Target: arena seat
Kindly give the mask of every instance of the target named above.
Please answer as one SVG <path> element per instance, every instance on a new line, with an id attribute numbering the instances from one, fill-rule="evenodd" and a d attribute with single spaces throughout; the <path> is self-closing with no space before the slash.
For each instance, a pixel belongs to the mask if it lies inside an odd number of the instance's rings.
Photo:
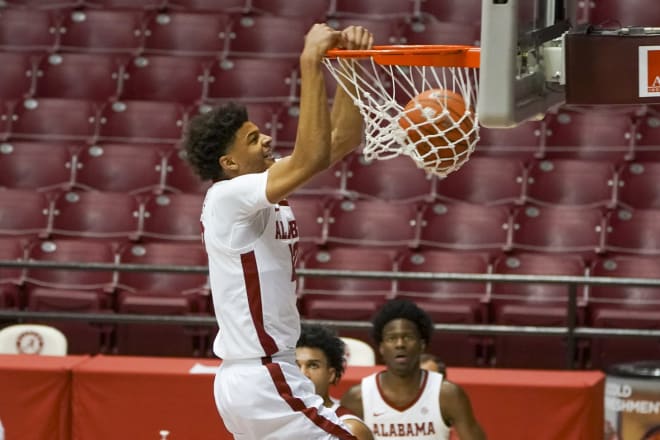
<path id="1" fill-rule="evenodd" d="M 72 183 L 72 166 L 74 166 L 74 157 L 79 147 L 67 143 L 47 142 L 14 141 L 16 142 L 0 142 L 0 186 L 18 189 L 29 189 L 45 191 L 70 188 Z M 48 166 L 34 166 L 43 162 Z"/>
<path id="2" fill-rule="evenodd" d="M 479 134 L 480 138 L 475 155 L 480 156 L 508 157 L 517 158 L 525 162 L 532 160 L 535 156 L 541 152 L 541 146 L 545 141 L 545 121 L 527 121 L 515 127 L 511 128 L 492 128 L 480 127 Z"/>
<path id="3" fill-rule="evenodd" d="M 168 149 L 160 145 L 140 144 L 97 144 L 82 148 L 77 157 L 77 164 L 75 176 L 75 187 L 87 190 L 110 192 L 127 192 L 131 193 L 154 192 L 163 191 Z"/>
<path id="4" fill-rule="evenodd" d="M 418 238 L 419 220 L 417 205 L 413 203 L 394 205 L 384 200 L 336 200 L 329 205 L 328 218 L 328 228 L 327 243 L 357 246 L 377 246 L 403 249 L 416 246 Z"/>
<path id="5" fill-rule="evenodd" d="M 154 15 L 147 25 L 148 31 L 145 38 L 144 55 L 168 55 L 202 57 L 215 57 L 226 52 L 228 26 L 230 22 L 229 15 L 216 12 L 168 11 Z"/>
<path id="6" fill-rule="evenodd" d="M 188 164 L 185 159 L 186 154 L 185 150 L 175 148 L 167 157 L 167 169 L 165 185 L 165 190 L 169 192 L 178 192 L 204 194 L 212 184 L 211 180 L 203 181 L 196 175 Z"/>
<path id="7" fill-rule="evenodd" d="M 346 184 L 346 177 L 347 173 L 346 166 L 346 162 L 342 160 L 337 162 L 325 170 L 317 174 L 301 187 L 296 190 L 294 194 L 298 196 L 324 197 L 339 198 L 347 195 Z"/>
<path id="8" fill-rule="evenodd" d="M 123 100 L 168 101 L 189 105 L 198 104 L 202 99 L 210 68 L 210 61 L 204 62 L 193 58 L 178 56 L 139 56 L 132 59 L 127 65 L 119 99 Z"/>
<path id="9" fill-rule="evenodd" d="M 295 216 L 299 235 L 300 242 L 304 244 L 309 243 L 320 245 L 325 244 L 327 231 L 326 214 L 326 205 L 323 200 L 315 197 L 299 197 L 294 194 L 288 197 L 287 200 Z"/>
<path id="10" fill-rule="evenodd" d="M 347 18 L 362 18 L 382 20 L 399 18 L 398 19 L 410 18 L 413 14 L 413 2 L 409 0 L 399 1 L 401 0 L 362 0 L 358 2 L 350 0 L 333 0 L 330 4 L 327 14 L 329 16 Z"/>
<path id="11" fill-rule="evenodd" d="M 60 43 L 58 47 L 60 51 L 136 54 L 141 51 L 144 45 L 144 35 L 146 20 L 144 13 L 138 9 L 113 10 L 109 9 L 88 9 L 71 10 L 62 24 L 62 34 Z"/>
<path id="12" fill-rule="evenodd" d="M 21 293 L 19 287 L 23 284 L 25 268 L 13 267 L 0 267 L 0 309 L 19 309 L 21 305 L 20 300 Z M 0 260 L 15 261 L 23 261 L 25 258 L 25 245 L 27 241 L 18 237 L 0 237 Z"/>
<path id="13" fill-rule="evenodd" d="M 233 100 L 245 103 L 252 102 L 261 102 L 290 103 L 295 100 L 297 84 L 297 74 L 293 61 L 285 59 L 233 58 L 223 60 L 212 67 L 208 93 L 208 101 Z"/>
<path id="14" fill-rule="evenodd" d="M 201 227 L 200 218 L 204 196 L 200 194 L 190 194 L 180 193 L 178 194 L 161 194 L 150 197 L 144 204 L 144 212 L 142 237 L 151 240 L 167 240 L 197 242 L 201 242 Z"/>
<path id="15" fill-rule="evenodd" d="M 11 128 L 10 139 L 24 139 L 51 141 L 90 142 L 94 140 L 97 131 L 99 107 L 94 103 L 86 100 L 51 98 L 42 98 L 38 99 L 28 99 L 15 105 L 12 117 L 13 121 Z M 65 119 L 61 115 L 66 115 Z"/>
<path id="16" fill-rule="evenodd" d="M 135 197 L 125 192 L 70 191 L 62 193 L 55 202 L 51 234 L 54 238 L 70 237 L 89 238 L 110 240 L 121 243 L 127 240 L 134 240 L 139 238 L 141 205 Z"/>
<path id="17" fill-rule="evenodd" d="M 636 162 L 627 163 L 622 166 L 619 172 L 618 202 L 620 206 L 631 210 L 638 209 L 660 209 L 660 189 L 658 185 L 658 180 L 660 177 L 660 162 L 650 161 L 634 161 Z"/>
<path id="18" fill-rule="evenodd" d="M 68 351 L 68 342 L 66 336 L 56 328 L 37 324 L 14 324 L 0 329 L 0 354 L 20 354 L 35 355 L 58 356 L 65 356 Z"/>
<path id="19" fill-rule="evenodd" d="M 264 14 L 287 17 L 303 17 L 314 20 L 316 22 L 320 22 L 325 20 L 330 4 L 333 0 L 251 0 L 251 5 L 250 12 L 256 14 Z"/>
<path id="20" fill-rule="evenodd" d="M 21 100 L 26 97 L 31 96 L 34 92 L 38 61 L 41 56 L 29 53 L 0 52 L 0 83 L 0 99 L 17 100 Z"/>
<path id="21" fill-rule="evenodd" d="M 455 45 L 478 45 L 480 38 L 480 27 L 472 23 L 467 23 L 444 21 L 440 21 L 433 18 L 426 18 L 413 21 L 411 24 L 403 28 L 402 37 L 405 44 L 422 45 L 436 44 Z"/>
<path id="22" fill-rule="evenodd" d="M 229 43 L 228 48 L 228 57 L 235 57 L 285 58 L 297 61 L 304 46 L 304 37 L 312 23 L 312 17 L 287 17 L 263 15 L 250 15 L 238 18 L 232 22 L 228 34 Z"/>
<path id="23" fill-rule="evenodd" d="M 98 140 L 102 142 L 152 143 L 173 144 L 181 139 L 187 116 L 184 105 L 174 102 L 165 102 L 138 100 L 112 102 L 104 108 L 100 119 Z"/>
<path id="24" fill-rule="evenodd" d="M 513 215 L 513 228 L 512 245 L 514 250 L 521 251 L 579 255 L 588 260 L 593 259 L 597 253 L 602 252 L 605 226 L 605 220 L 603 212 L 597 208 L 575 208 L 563 206 L 543 206 L 526 205 L 517 209 Z"/>
<path id="25" fill-rule="evenodd" d="M 90 8 L 109 9 L 140 9 L 151 10 L 160 8 L 168 1 L 158 0 L 84 0 L 85 6 Z"/>
<path id="26" fill-rule="evenodd" d="M 657 4 L 651 0 L 635 0 L 627 2 L 625 5 L 619 1 L 615 0 L 598 0 L 585 3 L 585 7 L 590 8 L 588 15 L 589 22 L 595 25 L 605 25 L 625 27 L 628 26 L 657 26 L 660 21 L 660 14 L 656 9 Z"/>
<path id="27" fill-rule="evenodd" d="M 117 96 L 119 84 L 118 80 L 124 69 L 125 60 L 119 57 L 106 54 L 65 53 L 53 53 L 43 59 L 38 68 L 38 77 L 34 94 L 36 97 L 78 99 L 102 102 Z"/>
<path id="28" fill-rule="evenodd" d="M 249 4 L 249 0 L 168 0 L 168 6 L 175 10 L 187 10 L 199 12 L 207 12 L 238 13 L 247 13 L 250 11 Z"/>
<path id="29" fill-rule="evenodd" d="M 635 132 L 633 150 L 633 154 L 630 160 L 641 161 L 656 161 L 660 160 L 660 116 L 656 110 L 652 110 L 646 115 L 637 118 L 635 125 Z"/>
<path id="30" fill-rule="evenodd" d="M 623 209 L 619 209 L 608 214 L 607 219 L 607 225 L 604 244 L 604 248 L 606 252 L 646 255 L 660 255 L 660 211 L 653 209 L 637 209 L 633 210 Z"/>
<path id="31" fill-rule="evenodd" d="M 557 114 L 551 114 L 546 117 L 546 128 L 545 143 L 541 155 L 545 158 L 562 158 L 608 160 L 614 162 L 623 160 L 628 155 L 632 153 L 632 137 L 633 125 L 632 116 L 629 112 L 605 111 L 584 111 L 561 109 Z"/>
<path id="32" fill-rule="evenodd" d="M 480 23 L 481 19 L 481 0 L 445 0 L 441 1 L 427 0 L 421 0 L 419 9 L 422 15 L 430 15 L 439 20 L 444 21 L 462 23 Z"/>
<path id="33" fill-rule="evenodd" d="M 607 161 L 585 160 L 558 159 L 554 160 L 540 160 L 532 163 L 529 169 L 527 178 L 526 197 L 527 201 L 540 205 L 561 205 L 590 208 L 596 207 L 613 208 L 616 204 L 618 186 L 616 171 L 613 164 Z"/>
<path id="34" fill-rule="evenodd" d="M 660 290 L 656 287 L 647 287 L 628 285 L 592 285 L 589 289 L 588 303 L 587 305 L 589 324 L 595 327 L 641 329 L 660 329 Z M 660 357 L 660 343 L 657 338 L 641 338 L 593 337 L 591 341 L 591 359 L 590 368 L 605 368 L 616 363 L 652 359 Z M 600 277 L 657 278 L 660 268 L 660 263 L 656 257 L 650 257 L 626 255 L 609 255 L 593 262 L 590 276 Z"/>
<path id="35" fill-rule="evenodd" d="M 429 280 L 401 279 L 396 282 L 396 297 L 412 300 L 429 313 L 435 324 L 483 324 L 487 322 L 487 313 L 488 289 L 486 282 L 455 282 L 444 280 Z M 489 270 L 488 254 L 425 250 L 421 251 L 408 251 L 397 258 L 397 272 L 454 273 L 487 274 Z M 437 354 L 449 365 L 475 366 L 484 364 L 483 340 L 481 336 L 435 332 L 426 351 Z"/>
<path id="36" fill-rule="evenodd" d="M 420 238 L 420 248 L 439 249 L 458 251 L 472 251 L 487 252 L 493 256 L 510 247 L 511 222 L 509 208 L 502 206 L 491 206 L 456 203 L 447 204 L 439 203 L 425 204 L 423 211 Z"/>
<path id="37" fill-rule="evenodd" d="M 560 284 L 526 283 L 507 283 L 493 282 L 490 300 L 492 319 L 491 324 L 502 325 L 543 326 L 566 326 L 567 322 L 568 286 Z M 492 365 L 507 368 L 529 368 L 560 369 L 566 366 L 566 346 L 564 337 L 536 335 L 494 335 L 494 356 L 491 360 Z M 584 276 L 586 272 L 585 262 L 579 256 L 517 253 L 500 257 L 493 265 L 493 273 L 507 275 Z M 584 323 L 584 286 L 578 286 L 577 296 L 578 306 L 578 325 Z M 580 351 L 574 361 L 576 366 L 582 366 L 583 355 Z"/>
<path id="38" fill-rule="evenodd" d="M 399 202 L 430 201 L 433 197 L 433 193 L 436 182 L 434 178 L 418 168 L 409 157 L 399 157 L 387 160 L 377 160 L 367 161 L 361 154 L 357 153 L 347 158 L 346 185 L 346 191 L 351 197 L 358 198 L 387 200 L 393 203 Z"/>
<path id="39" fill-rule="evenodd" d="M 471 157 L 459 170 L 437 181 L 435 198 L 440 201 L 469 203 L 483 205 L 505 205 L 520 204 L 524 200 L 526 177 L 526 168 L 520 160 L 514 158 L 478 157 Z"/>
<path id="40" fill-rule="evenodd" d="M 53 212 L 52 203 L 51 198 L 47 195 L 33 190 L 25 189 L 16 189 L 0 188 L 0 235 L 5 236 L 12 236 L 32 238 L 40 236 L 44 236 L 49 233 Z"/>
<path id="41" fill-rule="evenodd" d="M 61 18 L 56 11 L 41 10 L 33 8 L 1 8 L 0 13 L 0 50 L 7 51 L 46 52 L 54 50 L 60 37 L 59 24 Z"/>

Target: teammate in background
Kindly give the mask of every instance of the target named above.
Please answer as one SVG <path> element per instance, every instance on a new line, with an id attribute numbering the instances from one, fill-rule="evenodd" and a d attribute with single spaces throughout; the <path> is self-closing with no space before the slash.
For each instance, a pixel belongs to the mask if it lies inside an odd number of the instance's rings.
<path id="1" fill-rule="evenodd" d="M 436 356 L 429 353 L 422 353 L 420 356 L 420 367 L 429 371 L 434 371 L 443 374 L 445 379 L 447 378 L 446 369 L 446 365 Z"/>
<path id="2" fill-rule="evenodd" d="M 392 300 L 385 304 L 373 318 L 373 336 L 379 347 L 379 351 L 387 367 L 385 371 L 378 372 L 364 378 L 361 383 L 351 388 L 342 398 L 341 404 L 362 418 L 371 429 L 375 439 L 400 439 L 413 437 L 419 439 L 448 439 L 452 426 L 461 440 L 484 440 L 486 436 L 474 416 L 469 399 L 461 387 L 444 379 L 442 374 L 420 369 L 420 356 L 428 344 L 433 328 L 431 318 L 413 302 L 406 300 Z"/>
<path id="3" fill-rule="evenodd" d="M 299 125 L 294 149 L 291 155 L 274 162 L 270 138 L 250 121 L 243 105 L 227 104 L 192 119 L 187 132 L 185 144 L 188 161 L 201 179 L 216 181 L 206 193 L 201 216 L 204 243 L 209 259 L 209 278 L 219 331 L 214 342 L 214 353 L 223 360 L 215 379 L 214 390 L 215 401 L 225 425 L 237 439 L 355 439 L 315 392 L 313 385 L 301 372 L 295 362 L 295 348 L 300 332 L 300 318 L 296 307 L 295 274 L 298 234 L 296 222 L 286 200 L 287 196 L 359 145 L 362 133 L 362 118 L 348 95 L 339 87 L 330 113 L 322 67 L 323 56 L 329 48 L 368 49 L 374 37 L 365 29 L 355 25 L 338 32 L 324 24 L 314 24 L 306 35 L 300 59 L 301 88 Z"/>
<path id="4" fill-rule="evenodd" d="M 372 434 L 368 427 L 356 416 L 340 405 L 339 401 L 329 396 L 329 386 L 338 383 L 345 370 L 346 363 L 344 358 L 345 350 L 345 344 L 331 329 L 317 325 L 303 325 L 300 338 L 297 343 L 296 354 L 296 362 L 305 376 L 314 383 L 316 391 L 324 400 L 324 405 L 335 412 L 341 420 L 359 440 L 373 440 Z"/>

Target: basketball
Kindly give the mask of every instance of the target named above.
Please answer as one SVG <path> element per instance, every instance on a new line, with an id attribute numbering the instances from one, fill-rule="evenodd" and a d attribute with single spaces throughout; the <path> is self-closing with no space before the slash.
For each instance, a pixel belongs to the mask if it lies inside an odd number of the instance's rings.
<path id="1" fill-rule="evenodd" d="M 423 161 L 424 167 L 440 173 L 454 171 L 469 158 L 470 148 L 475 139 L 476 133 L 473 120 L 468 117 L 464 117 L 466 109 L 465 101 L 460 94 L 444 89 L 430 89 L 419 94 L 409 101 L 404 108 L 402 116 L 398 120 L 399 126 L 405 130 L 404 142 L 414 146 L 416 152 Z"/>

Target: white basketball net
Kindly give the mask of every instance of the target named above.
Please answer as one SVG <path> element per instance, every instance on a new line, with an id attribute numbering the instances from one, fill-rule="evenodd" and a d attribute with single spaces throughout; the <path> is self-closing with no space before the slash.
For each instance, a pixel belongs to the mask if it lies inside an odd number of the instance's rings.
<path id="1" fill-rule="evenodd" d="M 382 160 L 404 155 L 411 157 L 418 167 L 425 169 L 429 173 L 442 177 L 458 169 L 467 161 L 479 139 L 479 123 L 475 112 L 478 89 L 478 69 L 469 67 L 414 66 L 386 65 L 377 64 L 372 58 L 361 58 L 326 57 L 324 63 L 337 82 L 353 99 L 365 121 L 365 143 L 363 154 L 366 160 Z M 425 107 L 416 101 L 416 110 L 425 116 L 425 121 L 417 123 L 406 117 L 409 128 L 403 129 L 400 124 L 406 104 L 418 95 L 430 89 L 444 89 L 461 95 L 465 103 L 465 112 L 458 117 L 448 112 L 441 96 L 438 101 L 445 110 L 439 114 L 429 107 Z M 412 129 L 417 133 L 412 140 L 409 135 Z M 431 123 L 434 130 L 427 130 Z"/>

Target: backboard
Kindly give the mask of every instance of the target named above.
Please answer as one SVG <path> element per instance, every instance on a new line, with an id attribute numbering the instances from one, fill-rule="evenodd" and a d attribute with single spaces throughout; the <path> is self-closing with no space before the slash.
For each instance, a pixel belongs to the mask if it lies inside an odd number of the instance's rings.
<path id="1" fill-rule="evenodd" d="M 481 125 L 494 128 L 512 127 L 529 119 L 540 118 L 551 107 L 564 101 L 565 97 L 563 40 L 566 34 L 575 24 L 576 11 L 575 0 L 482 0 L 480 80 L 477 111 Z"/>

